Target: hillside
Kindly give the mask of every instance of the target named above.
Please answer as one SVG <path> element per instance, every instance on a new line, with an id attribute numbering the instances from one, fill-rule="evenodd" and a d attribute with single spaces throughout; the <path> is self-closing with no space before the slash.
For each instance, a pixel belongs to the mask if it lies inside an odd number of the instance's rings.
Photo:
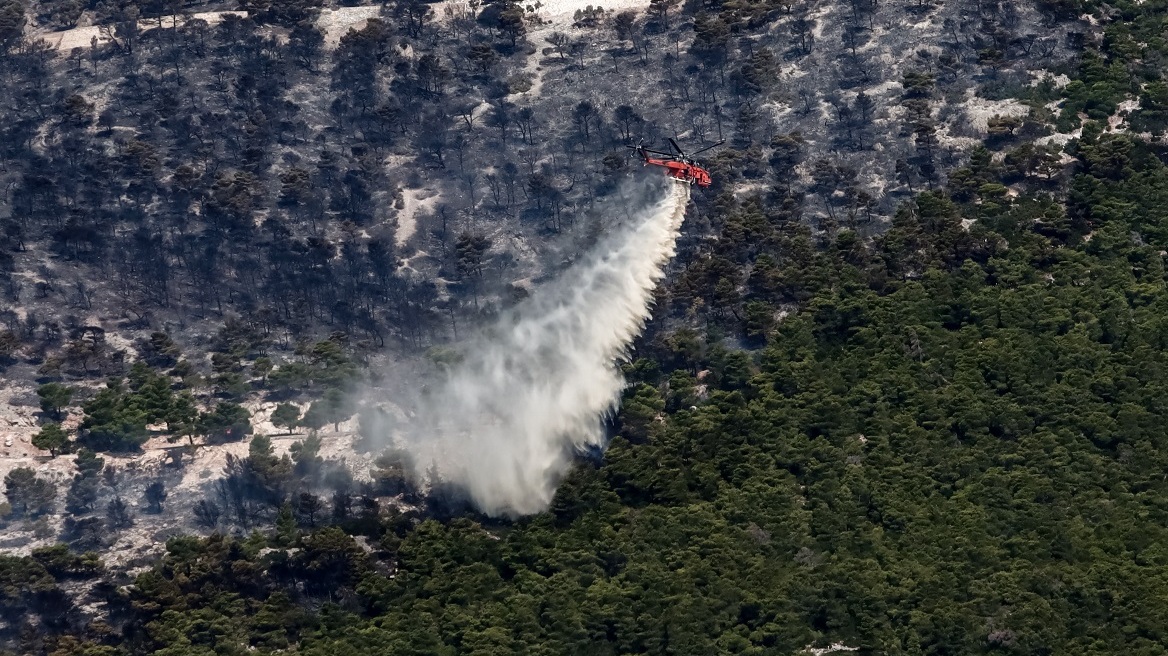
<path id="1" fill-rule="evenodd" d="M 216 4 L 0 0 L 0 228 L 1 470 L 7 504 L 0 504 L 0 653 L 70 655 L 302 653 L 911 654 L 1164 652 L 1164 411 L 1166 277 L 1164 7 L 1155 3 L 673 1 L 539 4 L 394 1 L 378 6 L 322 6 L 312 2 Z M 580 449 L 546 510 L 517 517 L 475 504 L 474 491 L 395 441 L 421 406 L 458 415 L 468 406 L 441 382 L 450 371 L 497 361 L 481 354 L 515 315 L 567 305 L 529 299 L 564 288 L 625 229 L 656 179 L 623 146 L 672 137 L 692 149 L 726 140 L 702 157 L 715 184 L 694 190 L 644 332 L 631 344 L 620 410 L 603 424 L 606 449 Z M 519 335 L 482 415 L 450 416 L 464 440 L 506 439 L 532 410 L 525 367 L 560 366 L 558 381 L 586 375 L 578 361 Z M 529 474 L 480 456 L 477 482 L 499 487 Z"/>

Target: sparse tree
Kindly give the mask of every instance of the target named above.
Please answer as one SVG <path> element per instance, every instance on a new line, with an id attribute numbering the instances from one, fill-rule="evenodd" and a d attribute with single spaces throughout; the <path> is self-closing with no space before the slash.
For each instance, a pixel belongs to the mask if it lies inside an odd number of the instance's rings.
<path id="1" fill-rule="evenodd" d="M 489 44 L 480 44 L 472 46 L 468 52 L 467 57 L 483 75 L 489 73 L 494 64 L 498 60 L 498 56 L 494 49 Z"/>
<path id="2" fill-rule="evenodd" d="M 122 471 L 113 465 L 106 465 L 101 472 L 103 480 L 108 487 L 115 491 L 119 489 L 123 481 Z"/>
<path id="3" fill-rule="evenodd" d="M 634 128 L 639 128 L 644 123 L 644 119 L 629 105 L 620 105 L 614 111 L 614 120 L 620 129 L 622 138 L 626 141 L 631 141 Z"/>
<path id="4" fill-rule="evenodd" d="M 522 107 L 516 114 L 515 121 L 521 132 L 521 139 L 526 143 L 534 143 L 534 129 L 536 124 L 535 113 L 530 107 Z"/>
<path id="5" fill-rule="evenodd" d="M 570 41 L 570 36 L 558 31 L 553 31 L 547 38 L 548 43 L 550 43 L 562 61 L 566 60 L 566 56 L 567 46 Z"/>
<path id="6" fill-rule="evenodd" d="M 654 21 L 660 24 L 661 28 L 665 30 L 669 29 L 669 12 L 678 5 L 680 0 L 650 0 L 648 12 Z"/>
<path id="7" fill-rule="evenodd" d="M 612 21 L 612 27 L 619 40 L 629 40 L 635 28 L 636 18 L 636 12 L 629 10 L 625 10 L 614 14 Z"/>
<path id="8" fill-rule="evenodd" d="M 0 361 L 8 361 L 20 346 L 20 338 L 14 331 L 8 330 L 4 330 L 0 332 Z M 46 359 L 46 364 L 49 362 Z"/>
<path id="9" fill-rule="evenodd" d="M 90 517 L 80 518 L 66 517 L 63 523 L 62 537 L 74 550 L 83 551 L 90 551 L 99 549 L 104 546 L 106 535 L 106 529 L 101 519 L 97 517 Z"/>
<path id="10" fill-rule="evenodd" d="M 134 522 L 132 514 L 127 505 L 119 495 L 113 499 L 107 504 L 106 513 L 107 521 L 110 528 L 117 529 L 122 529 L 132 527 Z"/>
<path id="11" fill-rule="evenodd" d="M 193 434 L 197 431 L 198 411 L 193 395 L 187 390 L 181 393 L 173 396 L 163 418 L 167 425 L 167 429 L 175 434 L 174 439 L 178 439 L 185 434 L 193 446 Z"/>
<path id="12" fill-rule="evenodd" d="M 290 449 L 290 453 L 295 464 L 294 472 L 298 475 L 313 480 L 319 473 L 324 463 L 319 454 L 322 443 L 319 435 L 311 434 L 303 440 L 295 442 Z"/>
<path id="13" fill-rule="evenodd" d="M 205 528 L 215 528 L 218 524 L 221 514 L 221 510 L 218 505 L 213 502 L 204 499 L 196 503 L 193 511 L 197 524 Z"/>
<path id="14" fill-rule="evenodd" d="M 162 512 L 162 505 L 168 497 L 168 493 L 164 484 L 160 479 L 152 482 L 145 488 L 144 497 L 152 512 L 157 514 Z"/>
<path id="15" fill-rule="evenodd" d="M 19 517 L 24 516 L 34 517 L 51 512 L 57 493 L 57 488 L 52 482 L 39 478 L 31 468 L 25 467 L 17 467 L 8 473 L 5 478 L 5 494 L 14 515 Z"/>
<path id="16" fill-rule="evenodd" d="M 41 385 L 37 390 L 42 410 L 55 419 L 61 420 L 63 409 L 69 405 L 74 392 L 72 388 L 59 383 L 52 382 Z"/>
<path id="17" fill-rule="evenodd" d="M 352 416 L 353 412 L 352 406 L 342 391 L 336 388 L 331 388 L 326 390 L 323 400 L 325 417 L 328 422 L 334 424 L 334 431 L 339 431 L 339 424 Z"/>
<path id="18" fill-rule="evenodd" d="M 799 52 L 804 55 L 809 55 L 812 51 L 814 44 L 814 30 L 816 21 L 812 19 L 803 18 L 799 18 L 791 21 L 791 29 L 797 45 Z"/>
<path id="19" fill-rule="evenodd" d="M 333 494 L 332 501 L 332 515 L 335 520 L 340 521 L 345 521 L 350 517 L 352 509 L 352 497 L 347 490 L 338 490 Z"/>
<path id="20" fill-rule="evenodd" d="M 586 99 L 578 103 L 573 110 L 573 119 L 581 136 L 585 142 L 590 142 L 594 127 L 597 123 L 599 119 L 599 114 L 594 105 Z"/>
<path id="21" fill-rule="evenodd" d="M 524 18 L 524 10 L 516 3 L 505 3 L 505 8 L 500 12 L 498 20 L 499 29 L 506 35 L 509 40 L 509 44 L 513 49 L 517 44 L 519 39 L 524 37 L 526 33 Z"/>
<path id="22" fill-rule="evenodd" d="M 253 374 L 261 379 L 261 383 L 266 385 L 267 381 L 267 377 L 271 372 L 274 366 L 272 360 L 266 356 L 257 358 L 252 365 L 252 370 Z"/>
<path id="23" fill-rule="evenodd" d="M 301 412 L 299 407 L 291 403 L 280 403 L 274 410 L 270 418 L 271 423 L 276 426 L 285 428 L 290 435 L 294 427 L 300 424 Z"/>
<path id="24" fill-rule="evenodd" d="M 99 493 L 99 485 L 96 477 L 80 475 L 75 476 L 67 492 L 65 500 L 65 510 L 73 515 L 79 515 L 91 512 L 98 499 Z"/>
<path id="25" fill-rule="evenodd" d="M 318 431 L 329 423 L 328 412 L 323 402 L 319 400 L 312 403 L 299 421 L 299 425 L 304 426 L 314 433 Z"/>
<path id="26" fill-rule="evenodd" d="M 420 87 L 431 95 L 438 96 L 444 93 L 446 83 L 450 77 L 450 71 L 434 53 L 428 53 L 420 57 L 416 65 L 416 74 Z"/>
<path id="27" fill-rule="evenodd" d="M 499 129 L 501 142 L 506 143 L 508 127 L 512 124 L 512 111 L 513 105 L 506 102 L 501 102 L 491 107 L 486 114 L 486 125 Z"/>
<path id="28" fill-rule="evenodd" d="M 296 500 L 296 513 L 311 527 L 315 527 L 318 516 L 324 508 L 324 504 L 320 497 L 307 492 L 304 492 L 299 494 Z"/>
<path id="29" fill-rule="evenodd" d="M 395 0 L 392 4 L 394 17 L 398 20 L 410 37 L 417 38 L 421 35 L 426 26 L 433 18 L 433 11 L 430 5 L 420 0 Z"/>
<path id="30" fill-rule="evenodd" d="M 47 423 L 32 439 L 32 445 L 40 449 L 49 451 L 52 457 L 56 457 L 68 444 L 68 434 L 56 423 Z"/>
<path id="31" fill-rule="evenodd" d="M 0 49 L 5 49 L 20 40 L 26 21 L 23 3 L 18 0 L 3 0 L 0 4 Z"/>

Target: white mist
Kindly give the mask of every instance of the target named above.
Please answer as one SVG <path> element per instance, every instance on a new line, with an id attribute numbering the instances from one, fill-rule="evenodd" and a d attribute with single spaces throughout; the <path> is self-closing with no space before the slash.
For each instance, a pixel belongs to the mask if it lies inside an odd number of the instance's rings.
<path id="1" fill-rule="evenodd" d="M 670 183 L 662 198 L 629 208 L 629 218 L 554 282 L 542 287 L 459 350 L 466 356 L 414 411 L 414 418 L 395 441 L 407 453 L 417 481 L 437 474 L 443 482 L 463 489 L 482 512 L 496 516 L 516 516 L 538 512 L 548 507 L 557 484 L 580 449 L 604 445 L 602 420 L 616 408 L 624 381 L 617 364 L 649 316 L 652 292 L 672 254 L 689 196 L 688 186 Z"/>

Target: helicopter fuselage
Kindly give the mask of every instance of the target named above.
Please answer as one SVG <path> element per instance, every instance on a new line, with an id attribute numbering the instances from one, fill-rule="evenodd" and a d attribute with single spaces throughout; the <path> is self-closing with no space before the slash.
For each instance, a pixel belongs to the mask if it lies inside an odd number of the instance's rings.
<path id="1" fill-rule="evenodd" d="M 674 179 L 703 187 L 709 187 L 712 182 L 710 173 L 702 167 L 683 161 L 653 158 L 643 154 L 643 160 L 645 165 L 659 166 L 665 169 L 667 174 Z"/>

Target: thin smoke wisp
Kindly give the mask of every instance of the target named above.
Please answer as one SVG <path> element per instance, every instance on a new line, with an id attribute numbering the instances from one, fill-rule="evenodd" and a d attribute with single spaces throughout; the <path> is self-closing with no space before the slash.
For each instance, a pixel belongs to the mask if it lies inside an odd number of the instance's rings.
<path id="1" fill-rule="evenodd" d="M 641 190 L 641 203 L 629 208 L 628 218 L 556 280 L 540 288 L 462 348 L 463 357 L 417 405 L 410 420 L 393 436 L 416 480 L 438 480 L 464 492 L 481 511 L 493 516 L 517 516 L 541 511 L 549 505 L 557 484 L 581 449 L 604 446 L 603 419 L 616 408 L 624 382 L 618 363 L 649 317 L 652 292 L 673 253 L 689 196 L 688 186 L 669 184 L 663 194 Z"/>

